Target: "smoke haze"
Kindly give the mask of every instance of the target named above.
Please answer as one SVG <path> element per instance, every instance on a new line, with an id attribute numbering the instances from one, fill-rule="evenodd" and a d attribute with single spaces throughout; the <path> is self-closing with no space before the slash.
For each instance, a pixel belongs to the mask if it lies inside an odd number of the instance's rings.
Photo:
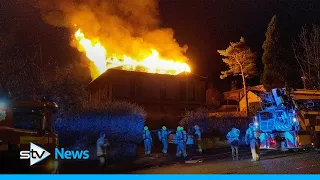
<path id="1" fill-rule="evenodd" d="M 151 53 L 151 48 L 155 49 L 159 52 L 160 56 L 166 59 L 171 59 L 179 61 L 187 61 L 187 57 L 184 55 L 187 50 L 187 46 L 180 47 L 174 38 L 174 31 L 171 29 L 160 28 L 160 23 L 158 7 L 158 0 L 71 0 L 57 0 L 43 1 L 39 0 L 38 6 L 41 10 L 43 18 L 46 22 L 54 26 L 63 27 L 68 27 L 73 34 L 80 27 L 88 39 L 95 41 L 100 41 L 107 51 L 107 56 L 118 56 L 127 55 L 138 60 L 144 58 Z M 71 45 L 78 48 L 77 41 L 72 41 Z"/>

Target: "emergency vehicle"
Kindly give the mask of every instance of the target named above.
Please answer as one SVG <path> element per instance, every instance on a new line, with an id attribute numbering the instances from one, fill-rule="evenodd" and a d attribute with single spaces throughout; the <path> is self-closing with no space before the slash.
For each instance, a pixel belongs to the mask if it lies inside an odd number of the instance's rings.
<path id="1" fill-rule="evenodd" d="M 261 97 L 262 101 L 261 106 L 262 110 L 257 112 L 256 116 L 254 116 L 253 122 L 260 141 L 260 149 L 278 149 L 285 150 L 314 147 L 319 149 L 320 143 L 320 91 L 310 90 L 296 90 L 288 91 L 284 88 L 276 88 L 269 92 L 265 92 Z"/>
<path id="2" fill-rule="evenodd" d="M 53 102 L 49 102 L 45 100 L 39 101 L 27 101 L 9 100 L 6 98 L 0 98 L 0 159 L 1 157 L 0 166 L 0 173 L 53 173 L 57 172 L 58 165 L 54 160 L 54 150 L 58 145 L 58 139 L 56 134 L 51 130 L 51 123 L 52 111 L 58 106 Z M 31 166 L 30 165 L 30 160 L 20 159 L 20 151 L 30 151 L 30 143 L 40 146 L 52 154 L 42 161 Z"/>

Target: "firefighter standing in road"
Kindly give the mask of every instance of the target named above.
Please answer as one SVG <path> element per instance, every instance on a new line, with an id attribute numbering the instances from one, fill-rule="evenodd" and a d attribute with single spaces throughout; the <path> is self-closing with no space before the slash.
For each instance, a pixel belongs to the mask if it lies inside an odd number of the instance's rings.
<path id="1" fill-rule="evenodd" d="M 184 154 L 187 154 L 187 145 L 186 147 L 187 143 L 187 140 L 188 136 L 187 138 L 187 133 L 182 126 L 181 128 L 183 136 L 184 148 Z"/>
<path id="2" fill-rule="evenodd" d="M 150 131 L 149 131 L 147 126 L 145 126 L 144 129 L 143 137 L 145 150 L 145 155 L 148 157 L 150 157 L 151 151 L 152 141 L 152 137 Z"/>
<path id="3" fill-rule="evenodd" d="M 201 142 L 201 133 L 200 129 L 198 125 L 196 125 L 194 126 L 195 132 L 195 134 L 197 138 L 196 140 L 197 150 L 199 153 L 202 153 Z"/>
<path id="4" fill-rule="evenodd" d="M 107 147 L 109 144 L 107 139 L 105 139 L 105 133 L 101 133 L 99 139 L 98 139 L 96 144 L 97 148 L 97 155 L 99 158 L 100 162 L 100 166 L 105 165 L 106 157 L 106 151 Z"/>
<path id="5" fill-rule="evenodd" d="M 251 123 L 250 122 L 249 127 L 246 132 L 245 139 L 246 143 L 251 145 L 250 146 L 252 155 L 252 160 L 250 161 L 259 161 L 260 159 L 259 144 L 259 140 L 255 131 L 255 129 L 253 123 Z"/>
<path id="6" fill-rule="evenodd" d="M 180 126 L 178 126 L 177 129 L 176 133 L 175 138 L 177 142 L 177 148 L 176 155 L 177 157 L 181 157 L 181 155 L 182 153 L 184 157 L 188 157 L 187 156 L 184 146 L 185 144 L 185 140 L 183 132 L 183 128 Z"/>
<path id="7" fill-rule="evenodd" d="M 231 128 L 233 129 L 229 132 L 228 132 L 227 136 L 226 136 L 231 147 L 232 151 L 232 156 L 233 160 L 238 160 L 238 148 L 239 142 L 240 130 L 239 130 L 235 128 Z"/>
<path id="8" fill-rule="evenodd" d="M 162 142 L 163 148 L 162 150 L 163 156 L 167 156 L 168 144 L 168 136 L 170 135 L 171 131 L 167 131 L 166 126 L 163 126 L 161 131 L 158 132 L 158 136 L 160 141 Z"/>

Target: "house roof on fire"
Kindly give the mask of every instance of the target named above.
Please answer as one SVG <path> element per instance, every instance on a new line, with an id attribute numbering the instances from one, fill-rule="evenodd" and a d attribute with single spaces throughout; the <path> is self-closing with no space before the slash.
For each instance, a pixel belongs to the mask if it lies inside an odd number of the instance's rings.
<path id="1" fill-rule="evenodd" d="M 98 85 L 103 82 L 109 77 L 117 77 L 121 78 L 128 77 L 136 77 L 157 78 L 159 79 L 164 78 L 168 79 L 169 78 L 186 79 L 190 79 L 190 78 L 199 80 L 200 81 L 204 81 L 208 78 L 192 73 L 181 73 L 177 75 L 164 74 L 148 73 L 147 72 L 131 71 L 123 70 L 118 68 L 114 68 L 108 70 L 92 81 L 87 85 L 86 89 L 91 88 L 89 87 Z"/>

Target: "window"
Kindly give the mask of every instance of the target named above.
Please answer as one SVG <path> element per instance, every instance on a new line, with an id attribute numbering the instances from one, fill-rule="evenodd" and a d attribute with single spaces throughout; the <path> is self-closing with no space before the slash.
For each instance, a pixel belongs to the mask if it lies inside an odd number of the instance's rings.
<path id="1" fill-rule="evenodd" d="M 143 83 L 141 79 L 139 80 L 137 80 L 136 83 L 136 89 L 135 90 L 136 96 L 141 96 L 142 94 L 142 87 Z"/>
<path id="2" fill-rule="evenodd" d="M 98 101 L 99 95 L 97 90 L 93 90 L 92 95 L 92 103 L 97 103 Z"/>
<path id="3" fill-rule="evenodd" d="M 21 108 L 15 108 L 13 111 L 13 117 L 14 127 L 17 128 L 31 130 L 40 130 L 41 128 L 41 122 L 44 116 L 43 115 L 41 111 L 41 109 L 33 108 L 23 108 L 19 107 Z"/>
<path id="4" fill-rule="evenodd" d="M 181 102 L 182 101 L 186 100 L 186 82 L 179 82 L 180 97 Z"/>
<path id="5" fill-rule="evenodd" d="M 166 83 L 165 82 L 161 82 L 160 87 L 160 98 L 164 100 L 165 98 L 166 100 Z"/>
<path id="6" fill-rule="evenodd" d="M 130 90 L 130 97 L 132 98 L 136 96 L 136 95 L 135 81 L 134 80 L 130 80 L 130 88 L 129 86 Z"/>
<path id="7" fill-rule="evenodd" d="M 113 96 L 113 87 L 110 83 L 108 87 L 108 93 L 109 91 L 108 95 L 108 99 L 111 100 Z"/>
<path id="8" fill-rule="evenodd" d="M 190 86 L 189 90 L 191 91 L 187 94 L 189 94 L 189 98 L 188 99 L 193 101 L 196 100 L 196 89 L 195 84 L 191 83 Z"/>
<path id="9" fill-rule="evenodd" d="M 201 100 L 202 97 L 200 97 L 200 92 L 201 92 L 199 87 L 196 87 L 195 95 L 195 99 L 196 101 Z"/>
<path id="10" fill-rule="evenodd" d="M 106 84 L 103 89 L 102 100 L 105 101 L 108 99 L 108 95 L 109 93 L 108 88 L 108 84 Z"/>
<path id="11" fill-rule="evenodd" d="M 102 99 L 103 93 L 102 95 L 103 92 L 101 88 L 99 88 L 98 91 L 98 103 L 100 103 Z"/>
<path id="12" fill-rule="evenodd" d="M 111 97 L 111 87 L 110 89 L 111 85 L 109 84 L 105 84 L 105 86 L 101 89 L 100 94 L 100 101 L 104 102 L 105 101 L 109 100 Z"/>

